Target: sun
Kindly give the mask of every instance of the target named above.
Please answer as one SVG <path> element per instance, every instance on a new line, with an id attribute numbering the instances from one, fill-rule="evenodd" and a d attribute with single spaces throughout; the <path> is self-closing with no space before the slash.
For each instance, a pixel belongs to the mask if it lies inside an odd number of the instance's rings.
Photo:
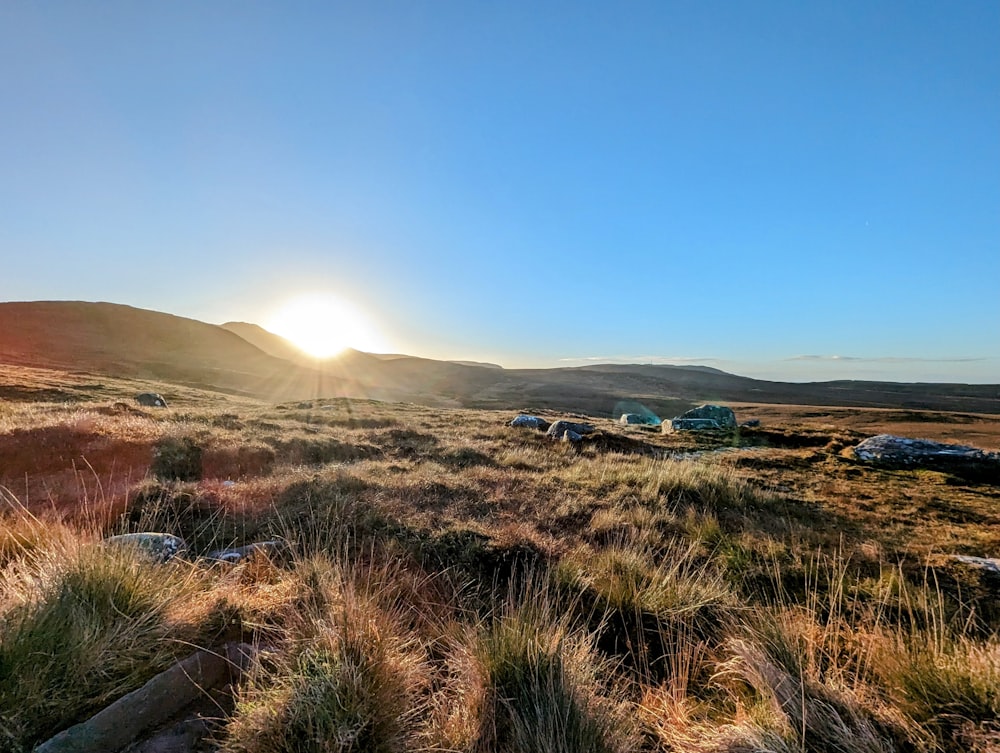
<path id="1" fill-rule="evenodd" d="M 267 322 L 264 328 L 283 337 L 311 356 L 320 359 L 332 357 L 349 347 L 365 351 L 379 351 L 383 349 L 381 337 L 368 318 L 356 307 L 334 295 L 318 293 L 298 296 L 281 306 Z"/>

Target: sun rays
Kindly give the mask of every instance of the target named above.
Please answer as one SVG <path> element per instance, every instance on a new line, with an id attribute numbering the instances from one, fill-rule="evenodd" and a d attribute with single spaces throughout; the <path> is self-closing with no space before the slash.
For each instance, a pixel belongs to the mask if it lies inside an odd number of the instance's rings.
<path id="1" fill-rule="evenodd" d="M 382 337 L 368 317 L 357 307 L 331 294 L 323 293 L 314 293 L 297 296 L 280 307 L 265 325 L 268 330 L 285 338 L 308 354 L 318 359 L 330 358 L 349 348 L 367 351 L 381 351 L 385 349 Z"/>

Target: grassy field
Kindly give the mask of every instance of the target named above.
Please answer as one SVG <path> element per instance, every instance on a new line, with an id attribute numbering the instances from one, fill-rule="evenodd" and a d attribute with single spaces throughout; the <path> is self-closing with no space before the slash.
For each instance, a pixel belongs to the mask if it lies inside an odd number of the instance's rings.
<path id="1" fill-rule="evenodd" d="M 196 648 L 240 640 L 259 647 L 253 667 L 217 711 L 206 751 L 742 751 L 995 751 L 1000 749 L 1000 612 L 995 585 L 957 566 L 948 555 L 996 556 L 1000 548 L 1000 487 L 927 471 L 882 471 L 857 464 L 848 449 L 862 438 L 884 430 L 1000 448 L 1000 420 L 990 415 L 740 404 L 738 418 L 762 418 L 762 427 L 727 436 L 664 435 L 658 430 L 590 419 L 599 430 L 580 446 L 548 441 L 541 433 L 506 426 L 514 411 L 451 410 L 354 400 L 323 400 L 276 404 L 179 387 L 8 368 L 0 413 L 0 750 L 22 751 L 92 714 Z M 154 530 L 181 535 L 192 549 L 187 558 L 159 565 L 97 543 L 110 534 Z M 196 557 L 217 548 L 269 539 L 284 541 L 288 556 L 249 558 L 234 566 L 200 564 Z M 149 388 L 168 396 L 169 409 L 141 409 L 129 398 Z"/>

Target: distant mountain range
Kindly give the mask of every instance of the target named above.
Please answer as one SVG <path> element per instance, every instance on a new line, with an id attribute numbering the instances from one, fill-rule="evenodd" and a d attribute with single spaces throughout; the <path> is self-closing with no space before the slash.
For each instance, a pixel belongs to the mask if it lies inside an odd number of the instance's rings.
<path id="1" fill-rule="evenodd" d="M 701 366 L 627 365 L 609 364 L 547 369 L 504 369 L 494 364 L 440 361 L 404 355 L 378 355 L 349 350 L 325 362 L 310 358 L 284 339 L 254 324 L 238 322 L 214 325 L 182 317 L 117 304 L 61 301 L 0 303 L 0 366 L 7 364 L 151 379 L 254 396 L 275 401 L 341 396 L 412 402 L 440 406 L 572 411 L 611 417 L 623 401 L 635 401 L 662 416 L 672 416 L 694 403 L 709 401 L 867 407 L 896 407 L 1000 414 L 1000 385 L 982 385 L 848 381 L 788 383 L 752 379 Z"/>

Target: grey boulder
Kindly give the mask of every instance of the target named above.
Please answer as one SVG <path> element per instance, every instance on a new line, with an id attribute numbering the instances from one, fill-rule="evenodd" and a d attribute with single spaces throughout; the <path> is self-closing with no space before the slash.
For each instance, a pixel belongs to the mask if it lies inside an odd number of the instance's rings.
<path id="1" fill-rule="evenodd" d="M 693 431 L 720 430 L 723 428 L 717 420 L 706 418 L 677 418 L 664 422 L 663 427 L 664 434 L 671 431 Z"/>
<path id="2" fill-rule="evenodd" d="M 135 400 L 141 405 L 149 407 L 167 407 L 167 403 L 163 397 L 157 393 L 148 392 L 136 395 Z"/>
<path id="3" fill-rule="evenodd" d="M 913 439 L 887 434 L 881 434 L 864 440 L 853 448 L 853 454 L 859 460 L 872 466 L 893 469 L 920 468 L 945 472 L 964 477 L 971 477 L 993 483 L 1000 483 L 1000 455 L 969 446 L 943 443 L 924 439 Z"/>
<path id="4" fill-rule="evenodd" d="M 585 435 L 595 432 L 595 427 L 588 424 L 560 420 L 553 423 L 547 430 L 547 436 L 553 439 L 563 439 L 567 432 L 571 432 L 580 438 L 574 440 L 571 437 L 570 441 L 578 441 Z"/>
<path id="5" fill-rule="evenodd" d="M 510 427 L 522 427 L 535 429 L 543 431 L 547 430 L 550 426 L 549 422 L 537 416 L 521 414 L 509 422 Z"/>
<path id="6" fill-rule="evenodd" d="M 722 406 L 709 404 L 705 404 L 687 411 L 679 416 L 677 416 L 675 420 L 701 419 L 713 421 L 722 429 L 735 429 L 737 426 L 735 415 L 732 409 L 726 406 Z"/>
<path id="7" fill-rule="evenodd" d="M 183 539 L 172 534 L 156 532 L 140 532 L 112 536 L 104 540 L 104 545 L 132 549 L 157 562 L 166 562 L 186 552 L 188 547 Z"/>

